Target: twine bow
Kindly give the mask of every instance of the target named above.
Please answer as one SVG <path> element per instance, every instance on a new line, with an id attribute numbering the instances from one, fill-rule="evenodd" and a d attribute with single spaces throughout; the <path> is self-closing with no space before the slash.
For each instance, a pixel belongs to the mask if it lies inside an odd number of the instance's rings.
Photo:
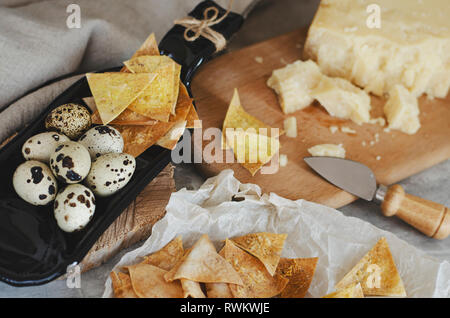
<path id="1" fill-rule="evenodd" d="M 219 18 L 219 10 L 215 7 L 209 7 L 203 12 L 204 20 L 199 20 L 193 17 L 186 17 L 182 19 L 174 21 L 174 24 L 180 25 L 186 28 L 184 33 L 184 37 L 186 41 L 192 42 L 196 40 L 201 36 L 209 40 L 214 44 L 216 48 L 216 52 L 223 50 L 226 46 L 226 40 L 222 34 L 211 29 L 211 26 L 215 25 L 223 21 L 228 15 L 230 13 L 233 0 L 230 0 L 228 8 L 226 12 L 223 16 Z M 212 14 L 210 17 L 210 12 Z"/>

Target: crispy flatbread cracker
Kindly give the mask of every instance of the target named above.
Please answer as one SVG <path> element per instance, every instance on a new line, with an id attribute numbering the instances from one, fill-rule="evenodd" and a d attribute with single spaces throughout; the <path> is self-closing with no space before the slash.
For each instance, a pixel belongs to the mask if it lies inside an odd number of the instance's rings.
<path id="1" fill-rule="evenodd" d="M 125 109 L 120 115 L 110 122 L 111 125 L 151 125 L 156 123 L 156 120 L 151 119 L 142 115 L 129 110 L 130 109 Z M 96 108 L 95 101 L 93 97 L 86 97 L 81 100 L 94 112 L 91 116 L 92 123 L 101 125 L 102 123 L 100 116 Z"/>
<path id="2" fill-rule="evenodd" d="M 150 147 L 156 143 L 159 139 L 167 133 L 174 124 L 169 122 L 170 123 L 157 122 L 156 124 L 150 125 L 142 125 L 138 126 L 134 125 L 113 125 L 121 134 L 123 138 L 124 142 L 124 147 L 123 152 L 131 155 L 137 157 Z"/>
<path id="3" fill-rule="evenodd" d="M 179 91 L 178 87 L 182 84 L 181 79 L 180 81 L 181 69 L 181 65 L 175 63 L 174 82 L 172 101 L 172 106 L 171 113 L 175 115 L 175 111 L 177 103 Z"/>
<path id="4" fill-rule="evenodd" d="M 184 251 L 182 241 L 182 239 L 179 235 L 160 250 L 154 253 L 144 257 L 144 261 L 141 263 L 153 265 L 165 270 L 168 271 L 173 268 L 178 261 L 183 257 Z"/>
<path id="5" fill-rule="evenodd" d="M 119 130 L 124 140 L 124 148 L 123 152 L 130 154 L 136 157 L 142 153 L 147 149 L 158 142 L 164 136 L 174 127 L 177 122 L 184 121 L 190 108 L 192 101 L 187 93 L 187 91 L 183 84 L 180 84 L 180 91 L 176 111 L 176 115 L 170 115 L 170 119 L 167 123 L 158 121 L 156 124 L 144 126 L 122 125 L 114 125 L 115 128 Z M 158 145 L 168 149 L 173 149 L 178 141 L 169 140 L 166 144 L 162 142 Z"/>
<path id="6" fill-rule="evenodd" d="M 186 128 L 201 128 L 202 126 L 200 119 L 199 120 L 198 114 L 193 104 L 192 104 L 189 110 L 188 114 L 186 118 L 187 124 L 186 123 Z"/>
<path id="7" fill-rule="evenodd" d="M 207 296 L 209 298 L 232 298 L 234 297 L 229 286 L 229 284 L 225 283 L 207 283 L 209 284 L 205 284 Z"/>
<path id="8" fill-rule="evenodd" d="M 235 89 L 233 97 L 231 101 L 223 124 L 222 133 L 222 149 L 232 149 L 237 160 L 253 175 L 275 155 L 279 150 L 280 145 L 277 137 L 285 132 L 280 129 L 272 136 L 271 127 L 247 113 L 242 106 L 237 89 Z"/>
<path id="9" fill-rule="evenodd" d="M 254 176 L 259 169 L 271 160 L 273 156 L 279 152 L 280 144 L 278 138 L 270 137 L 263 135 L 254 133 L 255 130 L 251 128 L 245 131 L 239 129 L 231 131 L 227 131 L 226 136 L 227 145 L 232 149 L 236 160 Z"/>
<path id="10" fill-rule="evenodd" d="M 174 123 L 170 130 L 162 137 L 158 140 L 157 144 L 162 147 L 167 149 L 172 150 L 176 147 L 176 145 L 183 134 L 187 123 L 186 119 L 192 106 L 192 100 L 189 95 L 185 86 L 180 81 L 179 86 L 179 91 L 177 104 L 176 111 L 176 115 L 171 115 L 169 122 Z"/>
<path id="11" fill-rule="evenodd" d="M 308 290 L 314 275 L 318 259 L 317 257 L 313 258 L 301 258 L 293 259 L 281 258 L 278 264 L 276 272 L 285 278 L 290 279 L 285 289 L 281 292 L 280 297 L 283 298 L 304 298 Z"/>
<path id="12" fill-rule="evenodd" d="M 246 112 L 242 106 L 237 89 L 235 89 L 234 93 L 227 112 L 225 119 L 223 123 L 223 132 L 226 132 L 226 128 L 231 128 L 236 129 L 241 128 L 246 131 L 249 128 L 254 128 L 258 134 L 265 133 L 265 130 L 259 131 L 259 129 L 266 129 L 267 131 L 266 135 L 271 136 L 271 129 L 272 127 L 259 120 Z M 279 129 L 277 134 L 271 137 L 276 137 L 283 134 L 285 132 L 281 129 Z"/>
<path id="13" fill-rule="evenodd" d="M 179 140 L 183 134 L 185 130 L 187 121 L 180 121 L 182 122 L 177 122 L 164 136 L 157 141 L 157 145 L 167 149 L 173 150 L 176 146 Z"/>
<path id="14" fill-rule="evenodd" d="M 262 262 L 255 257 L 249 254 L 235 245 L 234 243 L 227 239 L 225 243 L 224 252 L 226 260 L 228 260 L 239 274 L 243 282 L 243 286 L 232 284 L 229 285 L 231 291 L 234 297 L 239 298 L 266 298 L 275 296 L 281 293 L 288 283 L 289 280 L 276 273 L 272 276 L 266 269 Z"/>
<path id="15" fill-rule="evenodd" d="M 263 263 L 270 275 L 274 275 L 280 260 L 281 254 L 287 234 L 280 234 L 264 232 L 259 233 L 253 233 L 231 239 L 236 245 L 248 252 L 257 258 Z"/>
<path id="16" fill-rule="evenodd" d="M 186 298 L 190 297 L 193 298 L 206 298 L 206 297 L 203 292 L 199 283 L 189 280 L 185 279 L 181 279 L 180 281 L 183 289 L 183 297 Z"/>
<path id="17" fill-rule="evenodd" d="M 205 286 L 208 298 L 232 298 L 234 297 L 229 286 L 231 286 L 229 284 L 225 283 L 205 283 Z M 225 251 L 224 247 L 219 251 L 219 255 L 225 258 Z"/>
<path id="18" fill-rule="evenodd" d="M 362 291 L 361 285 L 358 281 L 354 283 L 349 285 L 342 289 L 329 294 L 323 297 L 324 298 L 364 298 L 363 289 Z"/>
<path id="19" fill-rule="evenodd" d="M 156 74 L 148 74 L 110 73 L 87 73 L 86 76 L 99 113 L 103 124 L 108 124 L 118 116 L 145 91 L 146 88 L 151 85 L 155 78 Z"/>
<path id="20" fill-rule="evenodd" d="M 154 33 L 153 33 L 149 35 L 149 36 L 144 42 L 138 50 L 133 54 L 132 59 L 140 56 L 151 55 L 160 55 L 159 49 L 156 40 Z M 125 67 L 127 66 L 123 66 L 120 72 L 131 72 Z"/>
<path id="21" fill-rule="evenodd" d="M 151 118 L 166 122 L 169 120 L 170 114 L 174 114 L 178 96 L 178 89 L 180 78 L 180 73 L 181 67 L 167 56 L 159 56 L 141 56 L 124 62 L 128 70 L 134 73 L 155 73 L 157 76 L 151 85 L 144 91 L 142 95 L 129 106 L 129 109 L 145 116 Z"/>
<path id="22" fill-rule="evenodd" d="M 406 292 L 402 281 L 397 269 L 389 248 L 386 238 L 382 237 L 377 243 L 344 277 L 336 286 L 337 290 L 344 288 L 346 286 L 356 282 L 360 282 L 364 295 L 389 296 L 406 296 Z"/>
<path id="23" fill-rule="evenodd" d="M 141 298 L 183 298 L 183 290 L 179 281 L 168 282 L 163 278 L 167 271 L 152 265 L 139 263 L 141 264 L 126 267 L 130 274 L 131 283 L 136 294 Z"/>
<path id="24" fill-rule="evenodd" d="M 186 279 L 198 282 L 211 283 L 219 282 L 224 283 L 242 284 L 242 281 L 239 275 L 227 261 L 216 252 L 215 248 L 207 235 L 202 235 L 202 237 L 196 242 L 192 248 L 174 268 L 165 275 L 165 278 L 168 282 L 179 279 Z"/>
<path id="25" fill-rule="evenodd" d="M 114 294 L 116 298 L 136 298 L 138 297 L 134 291 L 131 282 L 130 276 L 127 274 L 120 272 L 116 272 L 112 271 L 110 274 L 111 279 L 112 283 L 112 287 L 114 291 Z"/>

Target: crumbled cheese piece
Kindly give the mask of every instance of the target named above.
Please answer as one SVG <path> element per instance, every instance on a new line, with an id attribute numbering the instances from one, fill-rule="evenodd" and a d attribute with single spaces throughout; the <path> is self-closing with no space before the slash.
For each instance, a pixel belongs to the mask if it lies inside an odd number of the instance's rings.
<path id="1" fill-rule="evenodd" d="M 257 56 L 254 58 L 257 63 L 263 64 L 263 58 L 259 56 Z"/>
<path id="2" fill-rule="evenodd" d="M 420 126 L 419 115 L 420 111 L 419 110 L 417 98 L 404 87 L 400 85 L 395 85 L 391 91 L 389 98 L 384 107 L 384 111 L 388 121 L 390 129 L 396 129 L 409 134 L 415 134 L 419 130 Z"/>
<path id="3" fill-rule="evenodd" d="M 332 116 L 344 119 L 350 119 L 356 123 L 360 124 L 369 122 L 370 118 L 371 101 L 369 96 L 366 92 L 355 86 L 345 79 L 322 76 L 322 78 L 318 85 L 311 91 L 311 96 L 317 100 L 327 111 Z"/>
<path id="4" fill-rule="evenodd" d="M 321 74 L 318 65 L 312 61 L 297 61 L 282 68 L 273 71 L 272 75 L 267 82 L 268 86 L 275 90 L 278 95 L 279 100 L 282 110 L 285 114 L 288 114 L 304 108 L 310 105 L 314 100 L 310 95 L 311 89 L 317 85 L 321 79 Z"/>
<path id="5" fill-rule="evenodd" d="M 373 118 L 369 120 L 369 123 L 372 124 L 377 124 L 383 127 L 384 125 L 385 127 L 386 122 L 384 118 L 380 117 L 376 118 Z"/>
<path id="6" fill-rule="evenodd" d="M 359 124 L 366 123 L 370 121 L 370 97 L 366 92 L 342 78 L 333 78 L 323 75 L 316 63 L 310 60 L 304 62 L 299 60 L 280 69 L 273 71 L 272 75 L 267 82 L 268 86 L 275 90 L 278 96 L 282 110 L 286 114 L 291 113 L 309 106 L 316 99 L 328 112 L 332 116 L 344 119 L 350 119 Z"/>
<path id="7" fill-rule="evenodd" d="M 342 126 L 341 129 L 342 132 L 350 134 L 356 134 L 356 131 L 346 126 Z"/>
<path id="8" fill-rule="evenodd" d="M 377 156 L 376 159 L 377 161 L 381 160 L 381 156 Z"/>
<path id="9" fill-rule="evenodd" d="M 284 121 L 284 129 L 286 133 L 286 136 L 292 138 L 296 138 L 297 136 L 297 121 L 295 117 L 292 116 L 287 118 Z"/>
<path id="10" fill-rule="evenodd" d="M 283 154 L 280 154 L 279 157 L 279 163 L 281 167 L 285 167 L 286 166 L 288 162 L 288 158 L 287 155 Z"/>
<path id="11" fill-rule="evenodd" d="M 285 65 L 286 65 L 290 64 L 283 58 L 280 58 L 280 62 Z"/>
<path id="12" fill-rule="evenodd" d="M 362 141 L 362 146 L 365 147 L 366 147 L 367 144 L 366 141 Z"/>
<path id="13" fill-rule="evenodd" d="M 333 144 L 321 144 L 312 147 L 308 149 L 308 152 L 313 156 L 327 156 L 332 157 L 345 158 L 345 150 L 342 145 L 342 144 L 337 145 Z"/>
<path id="14" fill-rule="evenodd" d="M 370 146 L 373 146 L 375 143 L 375 141 L 370 141 Z"/>
<path id="15" fill-rule="evenodd" d="M 337 131 L 338 131 L 339 128 L 336 126 L 330 126 L 329 128 L 331 133 L 333 134 Z"/>

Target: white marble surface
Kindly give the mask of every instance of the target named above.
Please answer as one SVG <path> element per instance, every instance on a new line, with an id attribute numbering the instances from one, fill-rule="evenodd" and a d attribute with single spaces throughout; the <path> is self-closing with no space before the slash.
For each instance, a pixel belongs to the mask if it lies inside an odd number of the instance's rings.
<path id="1" fill-rule="evenodd" d="M 318 0 L 267 0 L 261 2 L 259 6 L 250 14 L 243 28 L 229 46 L 231 51 L 307 25 L 311 22 L 313 15 L 318 4 Z M 123 251 L 102 266 L 81 275 L 81 288 L 67 288 L 65 280 L 58 280 L 43 286 L 22 288 L 16 288 L 0 283 L 0 297 L 98 297 L 102 295 L 104 283 L 111 269 L 124 253 L 141 245 L 137 244 Z M 402 239 L 431 255 L 437 258 L 450 260 L 450 238 L 440 241 L 427 238 L 402 222 L 394 218 L 386 218 L 382 216 L 377 205 L 359 199 L 354 203 L 340 209 L 342 213 L 363 219 L 378 227 L 392 232 Z M 450 160 L 447 161 L 405 180 L 401 183 L 409 193 L 450 206 Z M 175 177 L 177 189 L 185 187 L 195 190 L 204 180 L 191 165 L 178 165 L 175 171 Z"/>

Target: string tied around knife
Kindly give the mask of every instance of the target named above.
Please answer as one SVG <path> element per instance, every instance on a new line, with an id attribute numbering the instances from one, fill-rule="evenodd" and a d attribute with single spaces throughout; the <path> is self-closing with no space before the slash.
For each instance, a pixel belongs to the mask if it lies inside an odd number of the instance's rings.
<path id="1" fill-rule="evenodd" d="M 174 21 L 174 24 L 182 26 L 186 28 L 184 32 L 184 39 L 187 41 L 192 42 L 196 40 L 201 36 L 202 36 L 210 41 L 214 44 L 216 48 L 216 52 L 223 50 L 226 46 L 226 40 L 222 34 L 213 30 L 211 26 L 218 24 L 224 20 L 228 16 L 231 11 L 233 0 L 230 0 L 227 11 L 220 18 L 218 8 L 214 7 L 210 7 L 206 9 L 203 13 L 203 20 L 199 20 L 195 18 L 190 16 Z"/>

